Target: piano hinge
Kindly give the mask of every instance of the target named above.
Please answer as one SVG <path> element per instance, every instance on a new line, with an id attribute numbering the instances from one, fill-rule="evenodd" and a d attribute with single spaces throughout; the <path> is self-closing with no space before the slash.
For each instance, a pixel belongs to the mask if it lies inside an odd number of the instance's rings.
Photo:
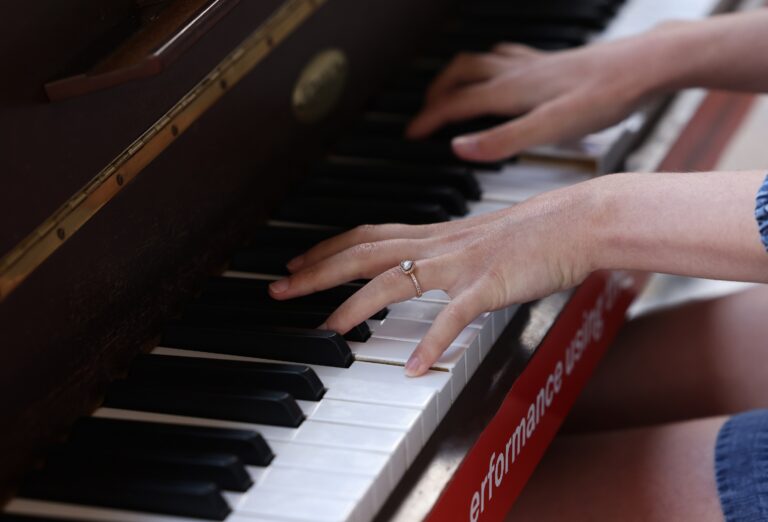
<path id="1" fill-rule="evenodd" d="M 0 259 L 0 302 L 4 299 L 25 279 L 77 231 L 199 118 L 308 18 L 328 0 L 288 0 L 217 65 L 166 113 L 30 234 Z"/>

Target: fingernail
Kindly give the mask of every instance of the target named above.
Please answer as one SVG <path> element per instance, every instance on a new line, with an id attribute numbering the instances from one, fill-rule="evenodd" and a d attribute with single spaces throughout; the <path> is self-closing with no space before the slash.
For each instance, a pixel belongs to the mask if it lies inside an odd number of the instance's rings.
<path id="1" fill-rule="evenodd" d="M 270 290 L 274 293 L 278 294 L 283 292 L 289 288 L 290 284 L 288 277 L 274 282 L 269 285 Z"/>
<path id="2" fill-rule="evenodd" d="M 298 270 L 304 263 L 304 259 L 303 255 L 300 255 L 292 259 L 287 263 L 286 267 L 292 272 Z"/>
<path id="3" fill-rule="evenodd" d="M 421 369 L 422 365 L 420 357 L 416 354 L 412 354 L 406 363 L 405 368 L 405 372 L 406 376 L 411 377 L 417 376 L 421 373 Z"/>
<path id="4" fill-rule="evenodd" d="M 471 136 L 460 136 L 462 137 L 457 137 L 452 140 L 452 145 L 457 152 L 464 153 L 471 153 L 477 150 L 478 140 Z"/>

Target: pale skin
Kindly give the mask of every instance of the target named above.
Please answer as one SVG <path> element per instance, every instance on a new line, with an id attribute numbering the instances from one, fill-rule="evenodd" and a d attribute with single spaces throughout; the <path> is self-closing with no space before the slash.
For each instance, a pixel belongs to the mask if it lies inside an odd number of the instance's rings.
<path id="1" fill-rule="evenodd" d="M 631 269 L 768 283 L 768 257 L 760 241 L 753 214 L 755 195 L 766 174 L 764 170 L 738 172 L 629 174 L 607 176 L 542 195 L 514 207 L 473 219 L 425 226 L 386 225 L 361 227 L 321 243 L 287 265 L 293 275 L 271 285 L 273 298 L 287 299 L 364 277 L 372 280 L 328 318 L 325 327 L 342 333 L 388 304 L 414 297 L 413 284 L 395 267 L 401 259 L 415 259 L 422 289 L 444 289 L 452 298 L 406 364 L 406 374 L 416 377 L 428 370 L 455 337 L 477 314 L 575 286 L 596 269 Z M 736 296 L 640 318 L 627 325 L 585 392 L 568 423 L 569 430 L 610 430 L 597 433 L 563 436 L 554 445 L 510 515 L 510 520 L 576 520 L 723 520 L 715 487 L 712 459 L 716 433 L 729 414 L 768 405 L 768 371 L 760 349 L 768 335 L 768 326 L 759 316 L 768 304 L 768 293 L 761 288 Z M 754 51 L 768 44 L 768 9 L 749 13 L 723 16 L 706 21 L 669 24 L 637 37 L 554 54 L 503 43 L 487 54 L 459 56 L 430 86 L 423 109 L 407 129 L 411 138 L 425 137 L 447 123 L 486 114 L 521 116 L 492 129 L 453 140 L 456 155 L 477 161 L 502 159 L 531 146 L 573 138 L 619 121 L 650 96 L 689 86 L 768 91 L 768 54 Z"/>

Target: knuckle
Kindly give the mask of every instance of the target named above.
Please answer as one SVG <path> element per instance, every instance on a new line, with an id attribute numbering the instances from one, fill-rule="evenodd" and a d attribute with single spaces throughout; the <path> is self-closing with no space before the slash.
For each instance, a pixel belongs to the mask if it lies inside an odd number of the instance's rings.
<path id="1" fill-rule="evenodd" d="M 355 227 L 352 232 L 352 236 L 359 241 L 363 241 L 367 238 L 373 235 L 376 226 L 369 224 L 363 224 Z"/>
<path id="2" fill-rule="evenodd" d="M 460 305 L 454 305 L 445 308 L 444 311 L 446 318 L 446 320 L 457 325 L 461 325 L 469 322 L 467 317 L 468 313 L 465 307 Z"/>
<path id="3" fill-rule="evenodd" d="M 366 259 L 370 257 L 377 249 L 377 244 L 373 242 L 364 242 L 358 244 L 354 246 L 350 249 L 350 254 L 355 258 L 362 259 Z"/>

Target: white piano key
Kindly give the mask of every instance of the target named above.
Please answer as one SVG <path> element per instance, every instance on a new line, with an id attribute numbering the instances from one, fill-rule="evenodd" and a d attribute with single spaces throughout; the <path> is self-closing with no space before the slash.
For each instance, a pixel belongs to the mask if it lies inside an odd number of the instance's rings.
<path id="1" fill-rule="evenodd" d="M 406 434 L 406 455 L 408 466 L 413 461 L 425 443 L 425 435 L 421 424 L 419 420 L 420 414 L 419 410 L 344 401 L 323 400 L 310 418 L 317 421 L 398 430 Z"/>
<path id="2" fill-rule="evenodd" d="M 388 458 L 386 454 L 341 448 L 322 447 L 278 441 L 270 441 L 269 446 L 276 455 L 269 467 L 308 469 L 322 471 L 335 471 L 375 477 L 379 476 L 385 469 Z"/>
<path id="3" fill-rule="evenodd" d="M 371 404 L 377 404 L 415 408 L 421 412 L 420 419 L 426 438 L 436 429 L 438 422 L 438 416 L 437 393 L 428 387 L 412 386 L 405 389 L 400 387 L 396 388 L 382 383 L 346 378 L 325 377 L 322 382 L 329 388 L 323 399 L 333 399 Z"/>
<path id="4" fill-rule="evenodd" d="M 362 362 L 392 364 L 403 366 L 416 348 L 418 342 L 393 339 L 379 339 L 371 338 L 368 342 L 362 343 L 349 342 L 349 344 L 356 358 Z M 435 369 L 442 369 L 451 372 L 451 387 L 460 390 L 466 383 L 466 356 L 467 348 L 459 345 L 451 345 L 441 356 L 439 360 L 431 367 Z M 451 391 L 452 397 L 456 396 L 454 391 Z"/>
<path id="5" fill-rule="evenodd" d="M 402 432 L 393 430 L 322 422 L 308 419 L 296 428 L 290 428 L 232 421 L 119 409 L 101 407 L 92 414 L 96 417 L 113 418 L 154 422 L 246 429 L 250 429 L 261 433 L 265 439 L 288 442 L 293 441 L 340 448 L 348 448 L 382 452 L 388 454 L 404 450 L 404 436 Z"/>
<path id="6" fill-rule="evenodd" d="M 468 206 L 469 212 L 462 218 L 469 218 L 505 209 L 509 207 L 509 204 L 504 202 L 486 201 L 480 200 L 482 201 L 469 201 Z"/>
<path id="7" fill-rule="evenodd" d="M 386 318 L 407 319 L 432 323 L 444 308 L 444 304 L 435 302 L 424 301 L 417 299 L 410 300 L 393 304 L 389 306 L 389 313 Z M 489 313 L 483 313 L 471 322 L 469 326 L 480 328 L 484 328 L 489 317 Z"/>
<path id="8" fill-rule="evenodd" d="M 446 303 L 450 302 L 451 300 L 450 296 L 446 292 L 442 290 L 428 290 L 430 291 L 423 292 L 422 296 L 415 299 L 429 302 Z"/>
<path id="9" fill-rule="evenodd" d="M 271 468 L 266 471 L 264 478 L 254 489 L 267 489 L 295 491 L 299 493 L 311 493 L 336 498 L 357 500 L 364 497 L 373 483 L 373 477 L 339 472 L 321 471 L 290 468 Z M 245 494 L 246 498 L 242 507 L 247 510 L 246 504 L 250 503 L 249 494 L 253 488 Z"/>
<path id="10" fill-rule="evenodd" d="M 322 495 L 300 494 L 290 491 L 260 488 L 254 488 L 248 495 L 247 501 L 238 512 L 238 515 L 273 517 L 282 520 L 294 520 L 322 522 L 338 522 L 352 520 L 355 512 L 356 504 L 353 500 L 336 498 Z"/>
<path id="11" fill-rule="evenodd" d="M 122 510 L 83 505 L 22 498 L 14 498 L 4 508 L 4 513 L 43 517 L 49 517 L 55 519 L 81 521 L 110 522 L 201 522 L 201 519 Z M 270 518 L 251 515 L 242 515 L 233 512 L 223 522 L 274 522 L 275 518 Z M 304 518 L 308 521 L 314 519 Z"/>
<path id="12" fill-rule="evenodd" d="M 432 325 L 427 322 L 396 318 L 391 319 L 387 318 L 382 323 L 380 327 L 373 331 L 373 338 L 388 339 L 418 342 L 424 337 Z M 469 347 L 478 342 L 476 329 L 465 328 L 453 342 L 452 344 L 465 347 Z M 357 343 L 360 344 L 368 344 L 366 343 Z"/>
<path id="13" fill-rule="evenodd" d="M 437 394 L 438 418 L 442 419 L 452 404 L 452 388 L 450 384 L 453 375 L 446 371 L 429 371 L 424 375 L 414 378 L 406 377 L 402 367 L 357 361 L 348 368 L 340 368 L 310 365 L 324 382 L 327 378 L 347 378 L 359 381 L 366 381 L 389 386 L 393 389 L 405 390 L 424 387 L 435 390 Z"/>
<path id="14" fill-rule="evenodd" d="M 525 163 L 516 163 L 507 166 L 499 172 L 477 175 L 483 192 L 482 201 L 509 205 L 519 203 L 540 194 L 590 179 L 592 176 L 581 169 L 575 168 L 562 168 L 547 164 Z"/>
<path id="15" fill-rule="evenodd" d="M 411 379 L 402 380 L 404 376 L 402 368 L 390 366 L 374 372 L 383 382 L 376 380 L 372 382 L 365 366 L 360 367 L 354 364 L 349 368 L 335 368 L 336 372 L 325 366 L 307 365 L 313 368 L 328 389 L 324 398 L 414 408 L 422 411 L 422 421 L 425 433 L 431 433 L 450 405 L 450 387 L 446 386 L 450 378 L 441 373 L 433 378 L 431 372 L 417 380 Z M 265 361 L 263 359 L 161 347 L 157 347 L 152 353 L 166 355 L 249 361 Z M 392 379 L 384 376 L 395 376 L 397 384 L 391 385 Z M 443 395 L 443 404 L 438 406 L 438 398 Z M 356 378 L 361 372 L 366 375 Z"/>
<path id="16" fill-rule="evenodd" d="M 513 318 L 517 312 L 519 308 L 520 304 L 513 304 L 508 306 L 503 309 L 505 316 L 505 322 L 508 324 Z"/>

